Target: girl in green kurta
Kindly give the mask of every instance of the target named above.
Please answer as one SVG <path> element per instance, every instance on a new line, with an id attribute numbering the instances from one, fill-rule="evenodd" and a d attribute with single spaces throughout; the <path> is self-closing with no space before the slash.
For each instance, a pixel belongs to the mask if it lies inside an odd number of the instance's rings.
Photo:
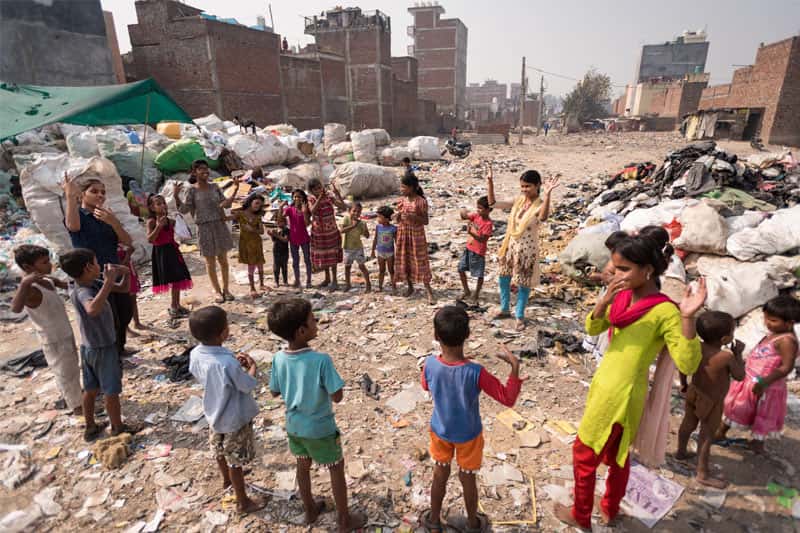
<path id="1" fill-rule="evenodd" d="M 609 466 L 606 493 L 601 503 L 603 522 L 610 522 L 617 514 L 626 489 L 630 466 L 628 449 L 636 436 L 648 389 L 648 369 L 661 349 L 666 345 L 679 370 L 685 374 L 694 374 L 701 360 L 700 342 L 696 337 L 694 315 L 702 306 L 706 297 L 705 282 L 701 279 L 695 290 L 688 289 L 679 307 L 659 291 L 658 278 L 666 269 L 672 252 L 667 233 L 663 232 L 626 236 L 616 243 L 612 252 L 615 276 L 606 292 L 586 319 L 586 329 L 589 335 L 598 335 L 609 329 L 611 341 L 590 386 L 584 414 L 573 448 L 573 468 L 575 477 L 574 504 L 572 509 L 556 503 L 555 514 L 560 520 L 575 526 L 590 529 L 596 471 L 602 461 Z"/>

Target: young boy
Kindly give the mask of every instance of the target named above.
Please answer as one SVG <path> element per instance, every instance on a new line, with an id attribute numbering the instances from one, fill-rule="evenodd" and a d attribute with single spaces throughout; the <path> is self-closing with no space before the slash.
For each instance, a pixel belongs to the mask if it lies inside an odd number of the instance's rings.
<path id="1" fill-rule="evenodd" d="M 128 294 L 130 281 L 128 268 L 106 262 L 103 281 L 99 280 L 100 268 L 94 252 L 88 249 L 77 248 L 61 255 L 59 260 L 62 270 L 74 280 L 75 286 L 71 294 L 71 300 L 76 309 L 81 335 L 80 353 L 83 382 L 83 413 L 86 425 L 83 438 L 88 442 L 95 440 L 106 427 L 106 423 L 96 424 L 94 417 L 95 400 L 99 389 L 103 392 L 106 410 L 111 422 L 113 437 L 122 433 L 135 434 L 140 428 L 122 422 L 119 396 L 122 389 L 122 368 L 118 348 L 113 314 L 109 299 L 111 293 Z"/>
<path id="2" fill-rule="evenodd" d="M 369 238 L 369 231 L 365 222 L 360 219 L 362 210 L 362 206 L 360 202 L 353 202 L 348 215 L 343 216 L 342 225 L 340 231 L 343 236 L 343 244 L 345 264 L 345 283 L 344 292 L 350 291 L 351 285 L 351 274 L 352 264 L 356 262 L 360 271 L 365 278 L 366 292 L 371 292 L 371 284 L 368 270 L 365 265 L 366 261 L 362 240 L 362 237 Z"/>
<path id="3" fill-rule="evenodd" d="M 379 268 L 378 283 L 378 290 L 380 293 L 383 289 L 384 278 L 388 269 L 388 273 L 392 292 L 396 293 L 396 284 L 394 278 L 394 265 L 395 243 L 397 232 L 397 227 L 392 224 L 391 220 L 394 213 L 390 206 L 381 206 L 377 211 L 377 222 L 372 249 L 372 258 L 377 258 Z"/>
<path id="4" fill-rule="evenodd" d="M 464 343 L 470 335 L 469 318 L 465 310 L 456 306 L 446 306 L 439 310 L 434 317 L 434 334 L 442 349 L 441 356 L 427 356 L 422 370 L 421 381 L 423 389 L 430 391 L 434 405 L 430 428 L 430 454 L 435 464 L 431 495 L 431 507 L 429 513 L 422 516 L 423 525 L 429 530 L 443 530 L 440 520 L 441 509 L 450 472 L 450 465 L 454 455 L 460 469 L 459 478 L 462 484 L 467 515 L 467 524 L 449 524 L 462 530 L 471 529 L 484 531 L 486 524 L 486 517 L 477 513 L 478 501 L 476 474 L 481 465 L 484 444 L 478 398 L 482 390 L 506 407 L 513 407 L 521 388 L 522 381 L 519 376 L 519 360 L 509 353 L 497 357 L 510 364 L 511 370 L 505 386 L 495 377 L 478 364 L 466 359 L 464 352 Z"/>
<path id="5" fill-rule="evenodd" d="M 401 162 L 404 169 L 404 176 L 408 177 L 409 176 L 414 176 L 415 174 L 411 166 L 411 159 L 408 157 L 404 157 Z"/>
<path id="6" fill-rule="evenodd" d="M 329 469 L 337 514 L 338 532 L 349 532 L 365 526 L 367 519 L 362 513 L 349 513 L 342 449 L 331 403 L 342 402 L 344 382 L 337 372 L 329 355 L 312 350 L 308 345 L 317 335 L 317 324 L 309 301 L 299 298 L 281 299 L 271 306 L 267 318 L 269 330 L 289 342 L 288 348 L 275 354 L 272 365 L 269 387 L 273 397 L 282 396 L 286 407 L 286 429 L 291 453 L 297 458 L 297 479 L 308 525 L 314 524 L 323 506 L 314 501 L 311 490 L 310 470 L 312 461 L 325 466 Z"/>
<path id="7" fill-rule="evenodd" d="M 229 334 L 227 315 L 223 309 L 217 306 L 207 306 L 192 312 L 189 318 L 190 332 L 201 344 L 192 349 L 190 357 L 190 372 L 204 388 L 203 407 L 210 432 L 209 443 L 223 478 L 223 488 L 233 486 L 237 501 L 237 508 L 240 513 L 249 513 L 262 509 L 266 502 L 249 498 L 245 488 L 243 466 L 254 460 L 255 448 L 252 421 L 260 410 L 251 393 L 258 387 L 256 363 L 249 355 L 234 356 L 232 352 L 222 346 Z"/>
<path id="8" fill-rule="evenodd" d="M 679 430 L 678 449 L 675 457 L 682 460 L 689 458 L 687 447 L 690 436 L 699 423 L 700 429 L 697 458 L 696 479 L 698 483 L 720 489 L 727 487 L 726 481 L 711 477 L 709 461 L 711 447 L 715 433 L 722 420 L 723 403 L 730 384 L 730 377 L 737 381 L 741 381 L 745 375 L 742 353 L 745 344 L 737 340 L 732 352 L 721 347 L 732 343 L 735 326 L 735 319 L 727 313 L 716 311 L 709 311 L 698 317 L 696 325 L 697 331 L 702 340 L 702 362 L 693 376 L 691 384 L 686 387 L 686 376 L 681 373 L 681 382 L 686 393 L 685 416 Z"/>
<path id="9" fill-rule="evenodd" d="M 474 304 L 478 305 L 480 292 L 484 281 L 485 263 L 485 257 L 487 250 L 487 243 L 493 232 L 493 223 L 490 218 L 491 209 L 487 196 L 481 196 L 476 203 L 477 213 L 470 213 L 465 209 L 460 212 L 461 220 L 470 220 L 467 229 L 469 235 L 465 250 L 459 262 L 458 269 L 463 289 L 463 298 L 468 299 L 472 295 Z M 468 270 L 473 278 L 478 278 L 474 294 L 471 294 L 466 276 Z"/>
<path id="10" fill-rule="evenodd" d="M 67 283 L 50 276 L 52 269 L 49 251 L 45 248 L 33 245 L 22 245 L 15 249 L 15 261 L 25 274 L 21 281 L 11 305 L 12 312 L 19 313 L 25 308 L 42 344 L 42 349 L 49 367 L 54 373 L 59 390 L 67 406 L 75 414 L 81 414 L 82 395 L 80 384 L 80 370 L 78 354 L 72 329 L 63 301 L 56 291 L 56 287 L 67 289 Z"/>
<path id="11" fill-rule="evenodd" d="M 268 232 L 272 240 L 273 246 L 273 269 L 275 281 L 275 286 L 279 287 L 279 280 L 282 275 L 284 285 L 288 285 L 289 236 L 289 229 L 287 226 L 285 215 L 280 211 L 277 212 L 275 220 L 278 227 Z"/>

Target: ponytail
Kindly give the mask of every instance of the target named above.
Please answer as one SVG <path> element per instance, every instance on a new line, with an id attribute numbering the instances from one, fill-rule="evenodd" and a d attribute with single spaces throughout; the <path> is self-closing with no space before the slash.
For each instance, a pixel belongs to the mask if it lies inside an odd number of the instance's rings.
<path id="1" fill-rule="evenodd" d="M 666 271 L 674 251 L 673 247 L 669 242 L 669 234 L 665 229 L 659 226 L 648 226 L 640 230 L 637 235 L 624 237 L 613 233 L 614 238 L 610 244 L 611 252 L 619 254 L 627 260 L 640 266 L 651 265 L 656 279 L 656 283 L 659 284 L 659 277 Z"/>
<path id="2" fill-rule="evenodd" d="M 424 192 L 421 186 L 420 186 L 418 178 L 413 174 L 407 174 L 401 179 L 401 183 L 406 186 L 412 188 L 415 192 L 415 194 L 421 197 L 425 198 Z"/>

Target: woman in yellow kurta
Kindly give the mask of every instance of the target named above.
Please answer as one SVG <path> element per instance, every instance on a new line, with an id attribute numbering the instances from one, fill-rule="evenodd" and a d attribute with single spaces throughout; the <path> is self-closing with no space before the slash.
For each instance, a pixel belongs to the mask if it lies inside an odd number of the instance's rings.
<path id="1" fill-rule="evenodd" d="M 672 250 L 665 232 L 652 235 L 628 236 L 615 244 L 612 255 L 616 273 L 613 281 L 586 320 L 586 329 L 589 335 L 598 335 L 610 329 L 611 341 L 589 389 L 585 411 L 573 449 L 573 467 L 575 479 L 574 504 L 572 509 L 556 504 L 555 515 L 563 521 L 582 528 L 590 528 L 594 496 L 596 469 L 602 461 L 609 466 L 606 490 L 601 506 L 603 520 L 608 523 L 616 516 L 627 485 L 630 465 L 629 448 L 636 435 L 648 390 L 648 369 L 661 349 L 666 345 L 679 370 L 686 374 L 694 374 L 701 360 L 700 342 L 696 337 L 694 315 L 703 305 L 706 295 L 705 282 L 701 279 L 695 292 L 688 289 L 679 307 L 660 292 L 657 279 L 666 269 Z"/>

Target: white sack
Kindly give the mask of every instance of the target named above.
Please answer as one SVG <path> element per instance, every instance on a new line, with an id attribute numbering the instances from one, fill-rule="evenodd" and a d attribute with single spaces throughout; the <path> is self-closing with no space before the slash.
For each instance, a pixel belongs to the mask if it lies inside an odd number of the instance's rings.
<path id="1" fill-rule="evenodd" d="M 346 140 L 346 127 L 344 124 L 334 123 L 329 123 L 324 126 L 323 139 L 325 148 L 327 149 L 336 144 Z"/>
<path id="2" fill-rule="evenodd" d="M 385 129 L 378 129 L 371 129 L 363 130 L 362 133 L 370 133 L 374 138 L 376 147 L 386 146 L 391 143 L 391 138 L 389 134 Z"/>
<path id="3" fill-rule="evenodd" d="M 194 119 L 194 123 L 209 130 L 216 131 L 222 131 L 225 129 L 224 122 L 218 117 L 212 113 L 212 114 Z"/>
<path id="4" fill-rule="evenodd" d="M 298 130 L 292 124 L 283 124 L 269 125 L 264 127 L 261 131 L 265 134 L 273 134 L 275 131 L 278 135 L 287 136 L 298 136 Z"/>
<path id="5" fill-rule="evenodd" d="M 318 162 L 310 162 L 306 163 L 301 163 L 290 168 L 291 172 L 301 177 L 303 181 L 302 187 L 305 188 L 305 184 L 312 179 L 317 179 L 322 181 L 323 175 L 322 177 L 321 167 Z"/>
<path id="6" fill-rule="evenodd" d="M 778 274 L 775 267 L 766 262 L 750 263 L 742 263 L 728 257 L 703 256 L 697 260 L 697 271 L 707 279 L 708 296 L 705 304 L 708 309 L 726 312 L 737 318 L 762 305 L 772 298 L 778 295 L 778 286 L 774 279 Z"/>
<path id="7" fill-rule="evenodd" d="M 675 200 L 669 200 L 650 208 L 640 209 L 634 210 L 627 215 L 620 225 L 621 230 L 629 233 L 637 231 L 648 225 L 664 225 L 679 217 L 683 211 L 688 206 L 693 206 L 699 204 L 696 200 L 679 199 Z"/>
<path id="8" fill-rule="evenodd" d="M 610 258 L 610 252 L 605 245 L 605 240 L 611 233 L 606 234 L 590 231 L 591 232 L 581 231 L 573 238 L 559 256 L 558 259 L 564 273 L 575 278 L 580 278 L 584 277 L 584 273 L 582 269 L 586 264 L 591 265 L 600 270 L 605 267 Z"/>
<path id="9" fill-rule="evenodd" d="M 373 135 L 367 131 L 362 132 L 352 132 L 350 136 L 353 148 L 353 154 L 356 161 L 364 163 L 376 163 L 376 148 L 375 139 Z"/>
<path id="10" fill-rule="evenodd" d="M 776 211 L 771 218 L 766 220 L 754 228 L 745 229 L 729 237 L 727 243 L 728 253 L 742 261 L 750 261 L 762 255 L 767 256 L 781 254 L 794 248 L 800 247 L 800 204 L 791 208 Z"/>
<path id="11" fill-rule="evenodd" d="M 273 135 L 260 135 L 256 136 L 240 134 L 231 137 L 228 141 L 228 147 L 236 153 L 247 167 L 252 168 L 274 164 L 282 164 L 286 159 L 289 149 Z"/>
<path id="12" fill-rule="evenodd" d="M 305 188 L 307 180 L 302 176 L 294 172 L 290 169 L 281 169 L 271 172 L 267 177 L 274 183 L 282 187 Z"/>
<path id="13" fill-rule="evenodd" d="M 413 154 L 406 146 L 396 146 L 394 147 L 387 147 L 382 150 L 379 157 L 380 163 L 385 166 L 401 166 L 403 158 L 411 158 Z"/>
<path id="14" fill-rule="evenodd" d="M 67 149 L 71 158 L 87 158 L 100 156 L 99 148 L 95 134 L 87 130 L 81 132 L 69 133 L 66 137 Z"/>
<path id="15" fill-rule="evenodd" d="M 395 170 L 377 165 L 357 162 L 350 162 L 337 167 L 330 180 L 336 185 L 343 196 L 351 196 L 359 198 L 369 198 L 385 196 L 397 191 L 399 187 L 399 176 Z"/>
<path id="16" fill-rule="evenodd" d="M 327 154 L 329 158 L 334 159 L 342 156 L 346 156 L 353 153 L 353 144 L 350 142 L 340 142 L 330 146 L 327 150 Z"/>
<path id="17" fill-rule="evenodd" d="M 414 159 L 426 161 L 427 160 L 437 160 L 441 158 L 441 153 L 438 144 L 438 138 L 430 136 L 419 136 L 413 138 L 408 141 L 408 147 L 411 151 Z"/>
<path id="18" fill-rule="evenodd" d="M 725 218 L 725 224 L 729 237 L 742 230 L 755 227 L 765 220 L 767 214 L 761 211 L 745 211 L 742 215 Z"/>
<path id="19" fill-rule="evenodd" d="M 703 253 L 726 254 L 727 229 L 724 220 L 713 207 L 701 202 L 694 206 L 685 208 L 678 219 L 682 227 L 681 233 L 672 244 L 678 249 Z"/>
<path id="20" fill-rule="evenodd" d="M 306 130 L 299 133 L 299 137 L 304 140 L 313 144 L 316 146 L 322 144 L 324 134 L 322 129 L 315 129 L 311 130 Z"/>

